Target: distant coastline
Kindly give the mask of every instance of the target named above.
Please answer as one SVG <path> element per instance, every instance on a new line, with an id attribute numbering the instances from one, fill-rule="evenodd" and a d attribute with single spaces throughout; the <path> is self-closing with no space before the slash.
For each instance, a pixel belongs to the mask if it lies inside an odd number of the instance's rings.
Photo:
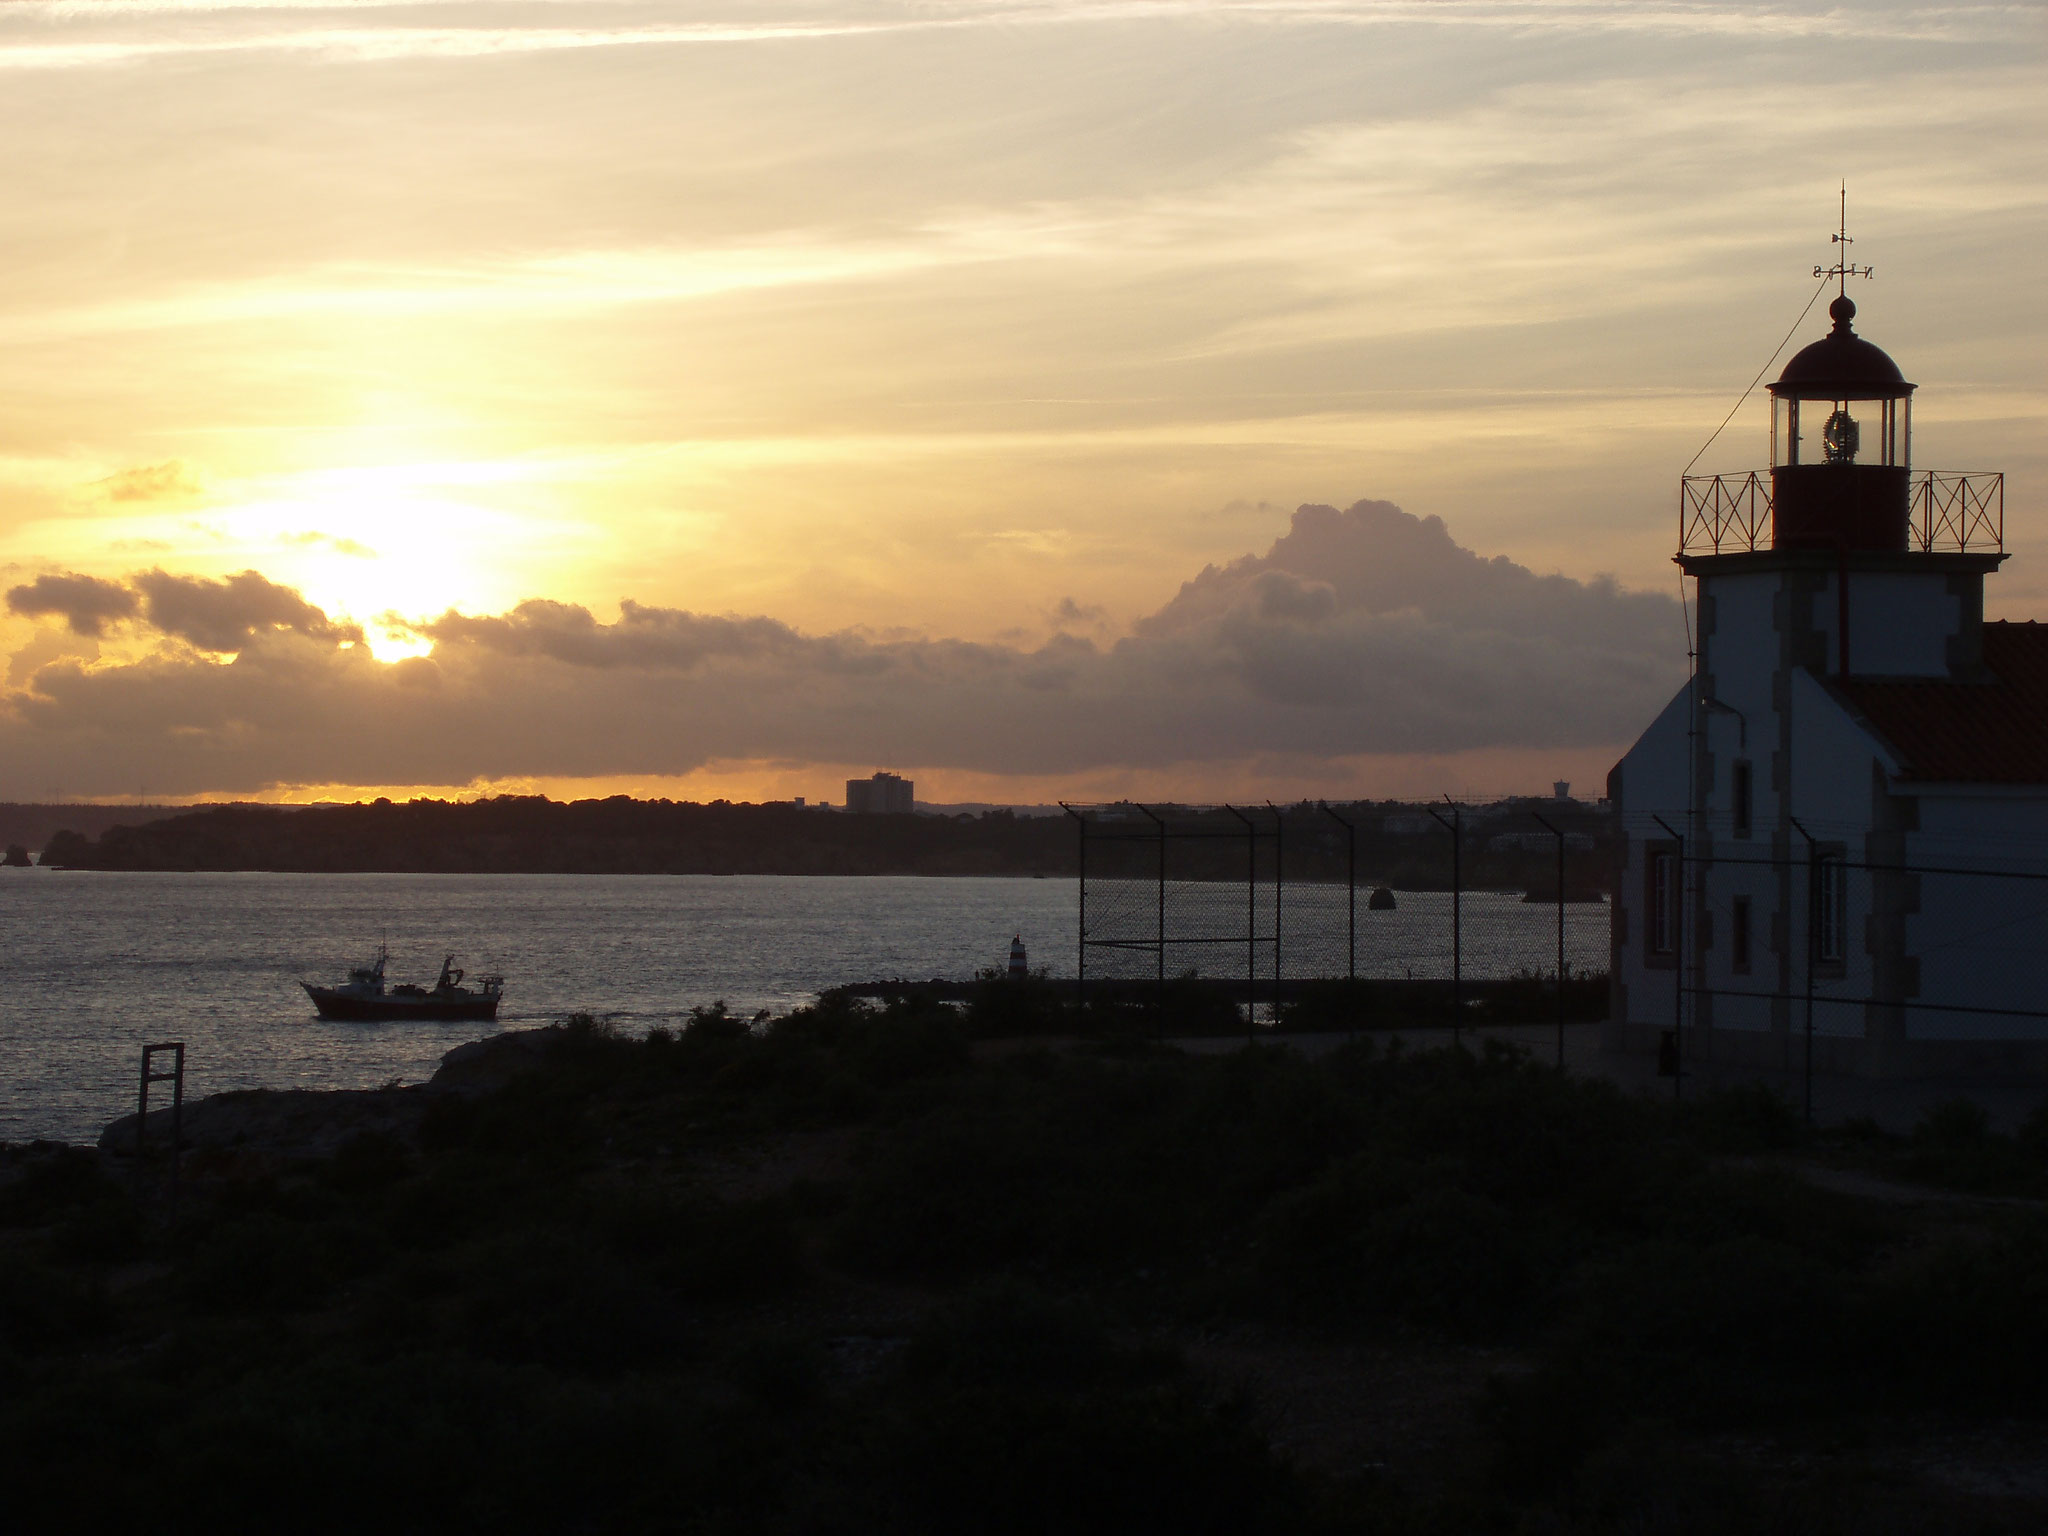
<path id="1" fill-rule="evenodd" d="M 242 805 L 200 808 L 131 824 L 106 821 L 106 813 L 143 808 L 96 807 L 97 836 L 70 825 L 48 835 L 40 861 L 46 867 L 84 870 L 186 872 L 1028 876 L 1073 877 L 1079 872 L 1076 827 L 1064 816 L 1022 815 L 1006 809 L 948 815 L 859 815 L 792 804 L 681 803 L 617 798 L 572 802 L 507 796 L 469 802 L 425 800 L 297 807 Z M 1358 819 L 1357 870 L 1360 879 L 1415 890 L 1448 889 L 1450 841 L 1429 820 L 1394 802 Z M 1552 854 L 1523 837 L 1498 835 L 1477 807 L 1466 818 L 1463 873 L 1466 889 L 1515 890 L 1556 886 Z M 1344 846 L 1314 804 L 1288 808 L 1289 880 L 1343 880 L 1346 867 Z M 1600 808 L 1572 803 L 1551 813 L 1578 836 L 1573 887 L 1600 885 L 1608 818 Z M 1243 865 L 1234 853 L 1213 869 L 1189 869 L 1187 878 L 1237 880 Z M 1493 820 L 1526 820 L 1509 809 Z"/>

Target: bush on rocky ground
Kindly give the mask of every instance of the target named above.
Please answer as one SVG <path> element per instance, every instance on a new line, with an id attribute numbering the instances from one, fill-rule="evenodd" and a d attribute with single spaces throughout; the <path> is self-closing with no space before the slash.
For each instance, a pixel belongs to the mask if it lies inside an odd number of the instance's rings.
<path id="1" fill-rule="evenodd" d="M 2048 1414 L 2048 1218 L 2031 1205 L 1884 1206 L 1815 1189 L 1781 1161 L 1814 1145 L 1782 1100 L 1731 1092 L 1679 1107 L 1565 1076 L 1508 1049 L 1409 1052 L 1362 1039 L 1317 1061 L 1268 1046 L 1190 1057 L 1121 1037 L 976 1055 L 972 1009 L 835 1000 L 762 1025 L 721 1014 L 639 1041 L 588 1023 L 498 1048 L 531 1067 L 429 1097 L 415 1137 L 358 1128 L 326 1154 L 233 1165 L 188 1181 L 176 1218 L 92 1153 L 50 1149 L 0 1159 L 0 1480 L 26 1529 L 259 1526 L 314 1530 L 1105 1531 L 1792 1530 L 1925 1528 L 2030 1529 L 2018 1514 L 1837 1458 L 1829 1501 L 1807 1497 L 1771 1463 L 1717 1449 L 1730 1434 L 1797 1445 L 1869 1436 L 1874 1418 Z M 1283 1328 L 1336 1348 L 1489 1350 L 1502 1366 L 1451 1472 L 1309 1473 L 1264 1438 L 1268 1409 L 1189 1366 L 1189 1343 L 1238 1328 Z M 2034 1157 L 2035 1130 L 2001 1139 L 1960 1110 L 1942 1110 L 1913 1138 L 1824 1139 L 1821 1154 L 1879 1160 Z"/>

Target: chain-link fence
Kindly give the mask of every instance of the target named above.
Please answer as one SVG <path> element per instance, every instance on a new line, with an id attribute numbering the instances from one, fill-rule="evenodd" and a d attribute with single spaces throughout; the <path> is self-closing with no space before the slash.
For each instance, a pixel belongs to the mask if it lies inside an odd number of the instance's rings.
<path id="1" fill-rule="evenodd" d="M 1584 985 L 1605 972 L 1610 941 L 1604 886 L 1611 866 L 1602 811 L 1573 802 L 1506 803 L 1486 806 L 1325 805 L 1185 807 L 1126 804 L 1067 808 L 1079 838 L 1080 900 L 1077 973 L 1081 979 L 1128 995 L 1138 986 L 1201 977 L 1267 1014 L 1335 980 L 1411 989 L 1451 1014 L 1503 983 L 1572 977 Z"/>
<path id="2" fill-rule="evenodd" d="M 1890 1074 L 1930 1067 L 1999 1067 L 2010 1047 L 2048 1045 L 2048 994 L 2040 970 L 2048 945 L 2048 871 L 1959 856 L 1949 863 L 1888 858 L 1796 828 L 1791 837 L 1696 853 L 1680 838 L 1645 841 L 1634 875 L 1641 879 L 1639 951 L 1643 969 L 1629 971 L 1628 1014 L 1665 1027 L 1669 1071 L 1701 1059 L 1749 1060 L 1803 1075 L 1844 1069 Z"/>

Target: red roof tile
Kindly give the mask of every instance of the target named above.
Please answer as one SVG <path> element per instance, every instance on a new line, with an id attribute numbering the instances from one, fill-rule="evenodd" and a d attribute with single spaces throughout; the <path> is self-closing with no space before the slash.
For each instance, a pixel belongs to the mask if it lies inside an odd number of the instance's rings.
<path id="1" fill-rule="evenodd" d="M 1981 682 L 1852 679 L 1839 685 L 1841 692 L 1903 760 L 1905 778 L 1926 782 L 2048 784 L 2048 626 L 2029 623 L 1990 622 L 1983 625 L 1983 657 L 1989 677 Z"/>

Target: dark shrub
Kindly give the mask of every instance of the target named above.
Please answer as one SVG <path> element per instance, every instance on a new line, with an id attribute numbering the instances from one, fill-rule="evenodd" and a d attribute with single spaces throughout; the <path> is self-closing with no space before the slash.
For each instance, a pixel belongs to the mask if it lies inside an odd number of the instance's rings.
<path id="1" fill-rule="evenodd" d="M 1760 1083 L 1712 1087 L 1693 1104 L 1688 1120 L 1701 1144 L 1710 1152 L 1736 1154 L 1786 1150 L 1803 1145 L 1807 1138 L 1807 1129 L 1800 1112 L 1785 1096 Z"/>
<path id="2" fill-rule="evenodd" d="M 1552 1369 L 1597 1384 L 1605 1400 L 1704 1428 L 1799 1412 L 1814 1392 L 1825 1392 L 1828 1378 L 1848 1364 L 1848 1276 L 1787 1244 L 1746 1236 L 1705 1243 L 1663 1240 L 1640 1244 L 1591 1269 Z"/>
<path id="3" fill-rule="evenodd" d="M 728 1203 L 677 1198 L 651 1192 L 624 1195 L 605 1203 L 597 1213 L 597 1224 L 611 1246 L 623 1256 L 649 1264 L 656 1282 L 689 1300 L 710 1303 L 743 1303 L 787 1292 L 805 1278 L 799 1244 L 785 1203 L 769 1200 Z"/>
<path id="4" fill-rule="evenodd" d="M 228 1217 L 194 1228 L 180 1236 L 176 1288 L 196 1311 L 219 1313 L 297 1311 L 324 1305 L 339 1284 L 368 1272 L 383 1257 L 384 1245 L 370 1230 L 340 1223 L 314 1223 L 265 1212 L 255 1212 Z"/>
<path id="5" fill-rule="evenodd" d="M 688 1023 L 684 1026 L 683 1035 L 686 1040 L 700 1044 L 716 1041 L 735 1041 L 748 1037 L 752 1031 L 746 1019 L 732 1013 L 722 998 L 707 1006 L 692 1006 L 688 1011 Z"/>
<path id="6" fill-rule="evenodd" d="M 412 1171 L 414 1159 L 408 1147 L 394 1136 L 380 1132 L 359 1132 L 342 1141 L 325 1172 L 326 1181 L 337 1191 L 351 1195 L 373 1194 L 386 1189 Z"/>
<path id="7" fill-rule="evenodd" d="M 672 1358 L 687 1339 L 686 1330 L 670 1298 L 636 1269 L 564 1234 L 535 1232 L 508 1237 L 473 1256 L 461 1303 L 469 1348 L 484 1358 L 510 1363 L 532 1363 L 580 1375 L 608 1375 Z"/>
<path id="8" fill-rule="evenodd" d="M 1054 1034 L 1069 1027 L 1065 1004 L 1071 995 L 1071 985 L 1053 982 L 1043 977 L 1012 978 L 992 972 L 977 979 L 966 1005 L 965 1020 L 970 1033 L 980 1038 L 1010 1038 Z"/>
<path id="9" fill-rule="evenodd" d="M 1310 1186 L 1276 1201 L 1262 1220 L 1259 1244 L 1263 1293 L 1274 1301 L 1292 1296 L 1310 1310 L 1336 1314 L 1367 1324 L 1408 1323 L 1465 1335 L 1488 1336 L 1503 1332 L 1535 1304 L 1527 1241 L 1514 1220 L 1497 1205 L 1449 1184 L 1439 1172 L 1366 1154 L 1340 1164 Z"/>
<path id="10" fill-rule="evenodd" d="M 1913 1135 L 1916 1144 L 1933 1149 L 1949 1151 L 1970 1149 L 1982 1145 L 1990 1135 L 1989 1113 L 1979 1104 L 1966 1098 L 1953 1098 L 1931 1107 L 1916 1126 Z"/>
<path id="11" fill-rule="evenodd" d="M 0 1226 L 27 1227 L 46 1225 L 66 1212 L 124 1193 L 104 1171 L 99 1153 L 90 1149 L 53 1144 L 39 1143 L 15 1153 L 20 1172 L 0 1184 Z"/>
<path id="12" fill-rule="evenodd" d="M 841 1037 L 840 1056 L 848 1068 L 870 1083 L 884 1085 L 958 1072 L 971 1062 L 971 1044 L 965 1024 L 958 1012 L 939 1003 L 915 1000 L 890 1005 Z"/>
<path id="13" fill-rule="evenodd" d="M 90 1261 L 113 1262 L 135 1259 L 144 1251 L 145 1237 L 141 1213 L 133 1201 L 116 1193 L 70 1212 L 56 1226 L 54 1236 L 57 1251 L 67 1258 Z"/>
<path id="14" fill-rule="evenodd" d="M 918 1331 L 886 1396 L 871 1405 L 873 1454 L 863 1474 L 880 1509 L 879 1529 L 978 1532 L 996 1536 L 1054 1531 L 1119 1533 L 1250 1533 L 1301 1529 L 1301 1513 L 1288 1478 L 1236 1404 L 1208 1401 L 1170 1353 L 1115 1344 L 1084 1309 L 1008 1287 L 945 1309 Z"/>
<path id="15" fill-rule="evenodd" d="M 1932 1107 L 1915 1128 L 1903 1170 L 1909 1178 L 1956 1188 L 1991 1193 L 2039 1193 L 2043 1174 L 2038 1162 L 2013 1138 L 1991 1131 L 1989 1113 L 1975 1101 L 1957 1097 Z"/>
<path id="16" fill-rule="evenodd" d="M 420 1141 L 425 1151 L 440 1152 L 468 1149 L 487 1154 L 552 1160 L 592 1148 L 596 1139 L 588 1113 L 591 1084 L 561 1072 L 538 1072 L 518 1076 L 491 1092 L 473 1099 L 445 1093 L 431 1100 L 421 1120 Z"/>
<path id="17" fill-rule="evenodd" d="M 1903 1257 L 1874 1278 L 1853 1313 L 1854 1333 L 1874 1376 L 1873 1385 L 1889 1391 L 1907 1387 L 1912 1401 L 1933 1401 L 1964 1410 L 1995 1404 L 2006 1410 L 2032 1414 L 2048 1412 L 2048 1217 L 2029 1211 L 2012 1215 L 1989 1236 L 1959 1233 Z"/>
<path id="18" fill-rule="evenodd" d="M 105 1292 L 97 1286 L 82 1283 L 56 1269 L 20 1255 L 0 1256 L 0 1352 L 27 1355 L 66 1350 L 105 1331 L 112 1319 Z"/>

